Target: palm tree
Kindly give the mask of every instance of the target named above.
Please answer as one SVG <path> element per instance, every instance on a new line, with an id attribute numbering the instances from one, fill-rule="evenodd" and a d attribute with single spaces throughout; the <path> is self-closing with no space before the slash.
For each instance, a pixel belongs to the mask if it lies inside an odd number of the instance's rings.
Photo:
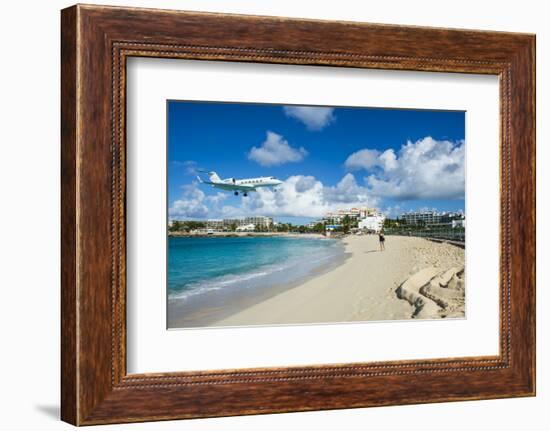
<path id="1" fill-rule="evenodd" d="M 350 223 L 351 221 L 349 215 L 345 215 L 343 219 L 343 230 L 345 234 L 349 233 L 350 227 Z"/>

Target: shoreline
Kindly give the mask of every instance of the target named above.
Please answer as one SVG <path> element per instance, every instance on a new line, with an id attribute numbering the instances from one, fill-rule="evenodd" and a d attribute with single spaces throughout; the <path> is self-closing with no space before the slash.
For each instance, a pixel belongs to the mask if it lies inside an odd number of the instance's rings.
<path id="1" fill-rule="evenodd" d="M 222 232 L 202 233 L 180 232 L 168 232 L 168 237 L 175 238 L 184 237 L 182 238 L 193 237 L 263 237 L 276 237 L 299 238 L 331 238 L 322 234 L 314 233 L 305 233 L 283 232 Z"/>
<path id="2" fill-rule="evenodd" d="M 412 237 L 386 236 L 386 251 L 379 252 L 377 237 L 373 235 L 344 237 L 343 241 L 347 258 L 339 265 L 292 286 L 286 288 L 259 302 L 250 305 L 245 302 L 229 304 L 225 310 L 227 316 L 209 324 L 208 327 L 254 326 L 266 325 L 332 323 L 365 321 L 408 320 L 414 317 L 417 308 L 407 301 L 399 298 L 396 292 L 399 287 L 416 273 L 429 266 L 440 272 L 455 266 L 464 266 L 464 250 L 453 245 L 433 242 L 420 238 Z M 460 318 L 464 314 L 452 316 Z M 445 316 L 439 315 L 433 317 L 440 318 Z"/>
<path id="3" fill-rule="evenodd" d="M 297 287 L 326 273 L 344 264 L 351 255 L 344 250 L 342 254 L 336 257 L 329 263 L 325 265 L 318 265 L 306 273 L 289 282 L 276 283 L 268 288 L 260 288 L 243 291 L 236 293 L 231 291 L 227 292 L 221 292 L 212 304 L 207 304 L 209 298 L 196 297 L 187 302 L 180 301 L 176 298 L 167 300 L 168 313 L 167 326 L 170 330 L 199 328 L 204 327 L 216 327 L 215 323 L 231 316 L 238 312 L 261 303 L 280 294 Z"/>

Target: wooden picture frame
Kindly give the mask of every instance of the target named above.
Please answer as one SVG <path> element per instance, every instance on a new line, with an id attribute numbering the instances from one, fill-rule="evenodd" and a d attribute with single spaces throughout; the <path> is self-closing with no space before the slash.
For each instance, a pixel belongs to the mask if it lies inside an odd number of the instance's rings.
<path id="1" fill-rule="evenodd" d="M 263 17 L 78 5 L 62 11 L 61 41 L 62 201 L 62 233 L 61 420 L 80 425 L 360 407 L 528 396 L 535 395 L 535 35 Z M 498 75 L 500 79 L 501 182 L 500 257 L 500 355 L 492 357 L 470 357 L 298 367 L 145 374 L 126 374 L 125 185 L 125 64 L 130 56 L 312 65 L 401 70 L 454 72 Z"/>

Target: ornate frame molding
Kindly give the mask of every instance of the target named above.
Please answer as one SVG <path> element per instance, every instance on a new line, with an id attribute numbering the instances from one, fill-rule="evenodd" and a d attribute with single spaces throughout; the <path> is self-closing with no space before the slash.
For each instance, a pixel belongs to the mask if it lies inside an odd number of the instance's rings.
<path id="1" fill-rule="evenodd" d="M 533 395 L 535 370 L 534 281 L 535 228 L 534 161 L 534 36 L 515 34 L 254 17 L 79 5 L 62 11 L 62 419 L 74 424 L 90 424 L 337 408 Z M 133 56 L 370 68 L 494 74 L 500 76 L 501 132 L 501 299 L 500 352 L 499 356 L 257 369 L 126 375 L 126 286 L 125 281 L 126 117 L 126 58 Z M 522 226 L 510 216 L 520 208 L 531 215 Z M 429 381 L 429 388 L 419 389 L 419 377 Z M 337 42 L 323 36 L 336 32 L 340 36 Z M 256 35 L 259 27 L 279 30 Z M 249 397 L 252 390 L 263 397 Z M 275 38 L 274 34 L 285 34 L 284 39 Z M 315 33 L 317 42 L 307 38 Z"/>

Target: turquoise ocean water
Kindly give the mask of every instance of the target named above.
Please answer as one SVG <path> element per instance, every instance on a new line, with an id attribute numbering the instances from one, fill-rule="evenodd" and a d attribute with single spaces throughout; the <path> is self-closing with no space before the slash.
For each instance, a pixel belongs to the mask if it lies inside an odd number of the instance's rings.
<path id="1" fill-rule="evenodd" d="M 232 290 L 255 289 L 265 289 L 272 285 L 291 282 L 306 276 L 317 268 L 329 265 L 344 254 L 344 249 L 340 241 L 327 239 L 275 237 L 168 237 L 168 299 L 180 302 L 206 295 L 211 295 L 222 289 L 224 295 L 230 294 Z"/>

